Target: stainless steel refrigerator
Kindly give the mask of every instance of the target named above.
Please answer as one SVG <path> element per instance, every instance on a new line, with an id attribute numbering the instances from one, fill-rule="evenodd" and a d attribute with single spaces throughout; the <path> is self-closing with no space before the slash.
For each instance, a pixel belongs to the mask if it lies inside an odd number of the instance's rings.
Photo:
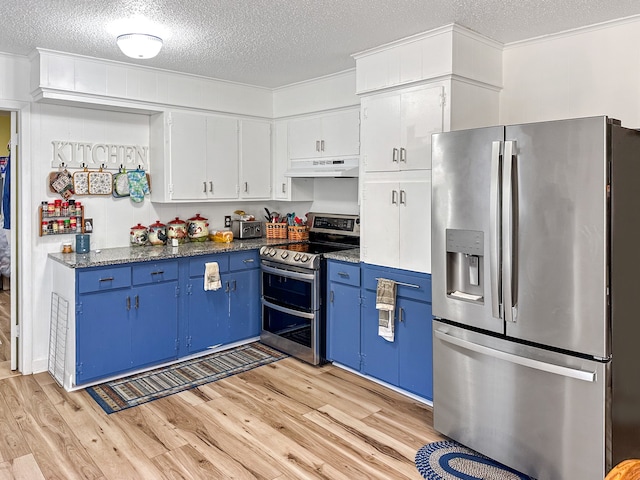
<path id="1" fill-rule="evenodd" d="M 640 132 L 621 127 L 618 122 L 605 116 L 450 132 L 432 136 L 432 271 L 434 370 L 434 426 L 439 432 L 506 465 L 540 479 L 602 480 L 610 468 L 625 458 L 640 457 Z"/>

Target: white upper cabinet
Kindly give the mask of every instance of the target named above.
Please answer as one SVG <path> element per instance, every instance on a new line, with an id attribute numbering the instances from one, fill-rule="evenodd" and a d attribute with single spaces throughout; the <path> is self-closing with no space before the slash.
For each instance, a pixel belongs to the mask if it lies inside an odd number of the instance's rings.
<path id="1" fill-rule="evenodd" d="M 444 90 L 442 86 L 426 86 L 368 96 L 362 99 L 362 144 L 361 155 L 364 172 L 414 170 L 431 169 L 431 134 L 443 131 L 444 123 Z"/>
<path id="2" fill-rule="evenodd" d="M 207 190 L 207 199 L 234 199 L 238 197 L 238 180 L 239 166 L 238 161 L 239 157 L 238 146 L 238 121 L 234 118 L 207 116 L 206 121 L 206 168 L 198 174 L 193 172 L 192 181 L 202 181 Z M 175 183 L 174 185 L 174 199 L 175 195 Z"/>
<path id="3" fill-rule="evenodd" d="M 241 120 L 240 145 L 240 199 L 269 199 L 271 192 L 271 126 L 269 122 L 246 120 Z"/>
<path id="4" fill-rule="evenodd" d="M 272 184 L 272 199 L 286 201 L 308 201 L 313 200 L 314 187 L 314 183 L 313 179 L 305 178 L 290 178 L 284 175 L 290 166 L 288 150 L 288 121 L 281 120 L 274 123 L 272 151 L 273 149 L 272 164 L 273 181 Z"/>
<path id="5" fill-rule="evenodd" d="M 358 156 L 360 148 L 359 133 L 360 126 L 358 109 L 346 111 L 288 121 L 288 147 L 290 159 L 300 159 L 326 157 L 349 157 Z"/>

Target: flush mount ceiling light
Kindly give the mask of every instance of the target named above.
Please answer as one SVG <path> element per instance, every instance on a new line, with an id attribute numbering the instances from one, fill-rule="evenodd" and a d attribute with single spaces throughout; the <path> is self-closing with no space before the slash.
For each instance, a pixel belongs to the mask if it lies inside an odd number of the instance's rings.
<path id="1" fill-rule="evenodd" d="M 159 37 L 153 35 L 137 33 L 132 33 L 117 36 L 117 43 L 122 52 L 129 57 L 137 59 L 149 59 L 155 57 L 161 49 L 164 41 Z"/>

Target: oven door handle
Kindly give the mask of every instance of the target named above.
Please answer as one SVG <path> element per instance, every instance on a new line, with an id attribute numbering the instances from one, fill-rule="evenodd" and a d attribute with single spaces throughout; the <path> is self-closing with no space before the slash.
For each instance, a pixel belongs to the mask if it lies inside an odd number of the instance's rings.
<path id="1" fill-rule="evenodd" d="M 315 276 L 313 273 L 309 274 L 297 272 L 285 269 L 270 267 L 262 263 L 261 268 L 264 272 L 273 274 L 279 276 L 310 282 L 314 282 Z"/>
<path id="2" fill-rule="evenodd" d="M 313 320 L 315 316 L 315 313 L 302 312 L 297 310 L 281 306 L 268 301 L 263 298 L 262 301 L 263 306 L 288 314 L 299 317 L 305 318 L 311 320 Z"/>

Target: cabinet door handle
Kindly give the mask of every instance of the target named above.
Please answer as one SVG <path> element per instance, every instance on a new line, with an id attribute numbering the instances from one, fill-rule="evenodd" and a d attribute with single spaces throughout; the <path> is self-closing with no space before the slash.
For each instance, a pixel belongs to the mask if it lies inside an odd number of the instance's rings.
<path id="1" fill-rule="evenodd" d="M 248 182 L 244 182 L 244 192 L 247 193 L 248 191 Z"/>
<path id="2" fill-rule="evenodd" d="M 228 293 L 230 290 L 230 286 L 228 280 L 225 284 L 225 293 Z"/>
<path id="3" fill-rule="evenodd" d="M 100 277 L 99 282 L 110 282 L 114 280 L 114 277 L 106 277 L 105 278 L 101 278 Z"/>
<path id="4" fill-rule="evenodd" d="M 213 190 L 213 182 L 211 181 L 209 181 L 209 192 L 211 192 L 212 194 Z"/>
<path id="5" fill-rule="evenodd" d="M 398 310 L 398 319 L 399 323 L 402 323 L 403 321 L 403 310 L 401 306 Z"/>
<path id="6" fill-rule="evenodd" d="M 350 278 L 350 277 L 349 273 L 345 272 L 338 272 L 338 275 L 343 278 Z"/>
<path id="7" fill-rule="evenodd" d="M 236 291 L 237 289 L 237 283 L 235 279 L 233 281 L 233 286 L 232 291 Z"/>
<path id="8" fill-rule="evenodd" d="M 244 258 L 243 263 L 247 264 L 245 263 L 254 263 L 255 260 L 252 258 L 248 258 L 250 259 L 245 259 Z"/>
<path id="9" fill-rule="evenodd" d="M 203 192 L 206 193 L 207 191 L 206 186 L 206 182 L 203 181 Z"/>
<path id="10" fill-rule="evenodd" d="M 151 272 L 152 277 L 154 275 L 163 275 L 165 272 L 161 270 L 159 271 L 155 271 Z"/>
<path id="11" fill-rule="evenodd" d="M 316 141 L 316 151 L 319 152 L 320 152 L 320 141 Z"/>
<path id="12" fill-rule="evenodd" d="M 397 205 L 398 203 L 398 193 L 396 190 L 392 190 L 391 201 L 391 202 L 393 205 Z"/>
<path id="13" fill-rule="evenodd" d="M 286 184 L 284 183 L 282 183 L 282 192 L 283 194 L 286 193 Z"/>
<path id="14" fill-rule="evenodd" d="M 137 294 L 135 297 L 135 308 L 138 309 L 139 307 L 139 297 Z"/>
<path id="15" fill-rule="evenodd" d="M 127 296 L 126 299 L 126 308 L 128 312 L 131 308 L 131 300 L 129 296 Z"/>
<path id="16" fill-rule="evenodd" d="M 401 149 L 400 147 L 400 162 L 402 162 L 406 163 L 406 149 L 402 147 Z"/>
<path id="17" fill-rule="evenodd" d="M 325 141 L 323 140 L 320 141 L 321 151 L 324 152 L 325 148 L 324 149 Z"/>
<path id="18" fill-rule="evenodd" d="M 331 289 L 329 299 L 330 303 L 334 303 L 334 291 L 332 290 Z"/>
<path id="19" fill-rule="evenodd" d="M 392 153 L 392 161 L 395 163 L 399 162 L 398 161 L 398 153 L 399 153 L 397 148 L 393 148 Z"/>
<path id="20" fill-rule="evenodd" d="M 399 201 L 400 204 L 406 206 L 406 191 L 404 190 L 400 190 Z"/>

